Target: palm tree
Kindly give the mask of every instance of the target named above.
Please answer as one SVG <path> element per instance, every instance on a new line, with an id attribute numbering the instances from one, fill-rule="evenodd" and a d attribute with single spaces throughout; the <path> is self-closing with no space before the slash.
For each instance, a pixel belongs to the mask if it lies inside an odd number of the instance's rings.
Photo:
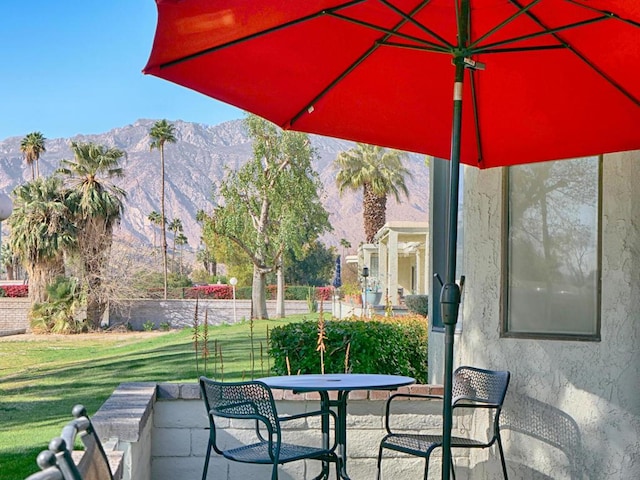
<path id="1" fill-rule="evenodd" d="M 45 143 L 46 139 L 41 132 L 33 132 L 26 135 L 21 142 L 20 149 L 23 153 L 25 162 L 31 167 L 32 180 L 39 176 L 39 158 L 42 153 L 46 152 Z M 34 168 L 34 163 L 35 165 L 35 171 Z"/>
<path id="2" fill-rule="evenodd" d="M 174 239 L 174 244 L 180 246 L 179 267 L 179 272 L 182 277 L 183 274 L 183 253 L 184 249 L 183 247 L 188 244 L 188 239 L 183 233 L 179 233 Z"/>
<path id="3" fill-rule="evenodd" d="M 176 141 L 174 125 L 164 119 L 154 123 L 149 133 L 152 140 L 150 146 L 150 150 L 157 149 L 160 151 L 161 166 L 161 219 L 162 241 L 164 279 L 164 299 L 167 298 L 168 281 L 167 280 L 167 253 L 166 230 L 165 199 L 165 171 L 164 148 L 165 143 L 175 143 Z"/>
<path id="4" fill-rule="evenodd" d="M 342 248 L 342 264 L 346 263 L 346 260 L 345 249 L 351 248 L 351 243 L 345 238 L 341 238 L 340 241 L 340 245 Z"/>
<path id="5" fill-rule="evenodd" d="M 340 195 L 346 190 L 356 190 L 363 189 L 363 210 L 365 237 L 367 243 L 373 243 L 376 232 L 386 223 L 386 206 L 388 194 L 393 194 L 396 200 L 399 201 L 401 192 L 408 197 L 408 190 L 405 182 L 405 178 L 411 178 L 411 172 L 403 165 L 402 161 L 406 154 L 396 150 L 387 150 L 381 147 L 360 143 L 354 148 L 340 153 L 333 164 L 338 171 L 336 180 Z"/>
<path id="6" fill-rule="evenodd" d="M 29 280 L 29 297 L 33 304 L 46 302 L 48 299 L 47 286 L 53 283 L 57 277 L 64 275 L 64 251 L 74 247 L 76 242 L 76 228 L 72 222 L 68 199 L 63 189 L 62 181 L 56 177 L 39 178 L 16 187 L 13 192 L 14 210 L 8 220 L 10 228 L 9 247 L 19 258 L 27 272 Z"/>
<path id="7" fill-rule="evenodd" d="M 91 328 L 98 329 L 106 306 L 101 290 L 103 272 L 108 262 L 113 238 L 113 226 L 119 222 L 123 208 L 124 191 L 108 180 L 124 176 L 119 163 L 125 152 L 116 148 L 88 143 L 71 142 L 71 148 L 74 154 L 74 160 L 61 160 L 61 167 L 56 171 L 66 177 L 75 220 L 78 230 L 78 249 L 85 276 L 87 292 L 87 319 Z"/>
<path id="8" fill-rule="evenodd" d="M 148 215 L 147 219 L 151 222 L 152 226 L 159 225 L 161 224 L 161 215 L 158 211 L 153 211 Z M 153 231 L 153 248 L 155 252 L 156 244 L 156 232 L 155 227 L 152 227 Z"/>
<path id="9" fill-rule="evenodd" d="M 176 264 L 175 261 L 176 247 L 176 243 L 177 237 L 179 233 L 183 232 L 183 226 L 181 221 L 178 217 L 169 223 L 168 228 L 173 234 L 173 252 L 172 256 L 173 260 L 172 260 L 174 268 Z"/>

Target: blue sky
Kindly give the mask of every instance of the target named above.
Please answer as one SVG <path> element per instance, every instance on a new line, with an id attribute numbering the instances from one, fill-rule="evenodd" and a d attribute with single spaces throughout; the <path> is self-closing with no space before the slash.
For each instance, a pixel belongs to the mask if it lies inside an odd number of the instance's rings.
<path id="1" fill-rule="evenodd" d="M 179 86 L 141 73 L 149 56 L 157 19 L 155 0 L 23 0 L 3 2 L 0 12 L 0 140 L 13 136 L 22 136 L 33 131 L 41 131 L 46 138 L 70 137 L 79 134 L 101 133 L 117 127 L 128 125 L 140 118 L 180 120 L 211 124 L 242 117 L 241 111 Z"/>

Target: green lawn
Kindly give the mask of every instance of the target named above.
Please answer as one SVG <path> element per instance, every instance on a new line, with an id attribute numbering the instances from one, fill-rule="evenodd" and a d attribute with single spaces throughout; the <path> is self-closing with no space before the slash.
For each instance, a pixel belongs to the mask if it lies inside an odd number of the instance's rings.
<path id="1" fill-rule="evenodd" d="M 196 365 L 191 329 L 181 331 L 120 334 L 113 333 L 65 336 L 14 337 L 0 340 L 0 480 L 18 480 L 37 470 L 35 459 L 37 455 L 71 418 L 71 408 L 78 403 L 85 405 L 91 415 L 98 409 L 120 383 L 140 381 L 173 382 L 195 382 L 200 374 L 205 374 L 202 360 Z M 212 357 L 215 343 L 222 349 L 222 360 L 209 358 L 206 374 L 227 380 L 251 379 L 253 362 L 255 377 L 268 375 L 269 362 L 266 353 L 266 331 L 278 325 L 301 320 L 303 316 L 292 316 L 284 320 L 256 321 L 253 328 L 254 361 L 251 361 L 250 322 L 212 327 L 209 331 L 209 343 Z"/>

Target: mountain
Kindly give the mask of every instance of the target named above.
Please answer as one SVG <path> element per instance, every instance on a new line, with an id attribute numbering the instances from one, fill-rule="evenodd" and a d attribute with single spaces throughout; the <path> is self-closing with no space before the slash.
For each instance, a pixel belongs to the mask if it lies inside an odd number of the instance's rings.
<path id="1" fill-rule="evenodd" d="M 168 220 L 181 218 L 191 249 L 198 248 L 201 230 L 195 219 L 197 210 L 211 211 L 212 205 L 213 185 L 223 179 L 225 167 L 237 168 L 253 155 L 251 145 L 241 119 L 212 126 L 181 121 L 174 121 L 177 143 L 165 145 L 166 212 Z M 46 151 L 40 159 L 40 174 L 48 175 L 59 166 L 60 159 L 71 159 L 70 141 L 89 142 L 116 147 L 126 152 L 127 156 L 122 163 L 126 176 L 115 182 L 127 192 L 124 215 L 116 235 L 135 243 L 141 242 L 151 245 L 154 240 L 154 229 L 147 218 L 151 211 L 159 211 L 160 173 L 159 151 L 150 151 L 149 130 L 156 120 L 142 119 L 132 124 L 97 135 L 80 135 L 67 139 L 59 138 L 46 140 Z M 338 246 L 341 238 L 346 238 L 353 246 L 351 253 L 364 239 L 362 220 L 362 194 L 347 192 L 340 196 L 335 185 L 335 171 L 331 165 L 339 152 L 355 147 L 353 142 L 314 135 L 309 135 L 318 155 L 313 167 L 319 174 L 325 188 L 321 198 L 328 212 L 334 231 L 324 236 L 323 241 L 329 245 Z M 422 155 L 410 154 L 405 162 L 413 173 L 413 179 L 407 181 L 411 196 L 398 205 L 392 197 L 388 202 L 387 220 L 405 220 L 428 221 L 429 172 Z M 11 137 L 0 141 L 0 192 L 10 193 L 17 184 L 30 180 L 32 174 L 24 162 L 19 148 L 22 137 Z M 3 224 L 4 235 L 9 232 Z M 171 233 L 167 242 L 171 246 Z"/>

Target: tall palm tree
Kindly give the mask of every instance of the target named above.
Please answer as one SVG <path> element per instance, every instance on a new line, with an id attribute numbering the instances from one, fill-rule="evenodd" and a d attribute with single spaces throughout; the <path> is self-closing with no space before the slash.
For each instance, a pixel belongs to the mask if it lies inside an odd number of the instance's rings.
<path id="1" fill-rule="evenodd" d="M 179 262 L 179 273 L 182 277 L 183 273 L 183 258 L 184 246 L 188 244 L 188 239 L 183 233 L 179 233 L 174 239 L 174 244 L 181 247 L 180 249 Z"/>
<path id="2" fill-rule="evenodd" d="M 23 153 L 25 161 L 31 168 L 32 180 L 39 176 L 39 158 L 42 153 L 46 152 L 45 143 L 46 139 L 41 132 L 33 132 L 26 135 L 21 142 L 20 149 Z M 34 168 L 34 163 L 35 165 L 35 171 Z"/>
<path id="3" fill-rule="evenodd" d="M 156 231 L 155 226 L 161 224 L 161 215 L 158 211 L 153 211 L 148 215 L 147 219 L 151 222 L 153 231 L 153 248 L 155 252 L 156 244 Z"/>
<path id="4" fill-rule="evenodd" d="M 154 123 L 149 133 L 151 139 L 150 150 L 157 149 L 160 151 L 161 166 L 161 220 L 162 242 L 164 280 L 164 299 L 167 298 L 168 281 L 167 280 L 167 252 L 166 229 L 165 200 L 165 170 L 164 149 L 165 143 L 176 143 L 175 126 L 164 119 Z"/>
<path id="5" fill-rule="evenodd" d="M 87 319 L 90 326 L 95 329 L 100 328 L 100 322 L 106 306 L 106 301 L 101 291 L 103 272 L 108 262 L 112 243 L 114 225 L 118 223 L 122 214 L 125 191 L 109 181 L 113 178 L 119 178 L 124 175 L 119 163 L 125 152 L 119 149 L 91 143 L 71 142 L 71 148 L 74 154 L 74 160 L 61 159 L 61 166 L 56 172 L 66 177 L 71 202 L 78 231 L 78 251 L 83 267 L 87 291 Z"/>
<path id="6" fill-rule="evenodd" d="M 342 263 L 346 265 L 346 259 L 345 250 L 349 248 L 352 246 L 350 242 L 345 238 L 341 238 L 340 241 L 340 245 L 342 248 Z"/>
<path id="7" fill-rule="evenodd" d="M 181 221 L 178 217 L 169 223 L 168 228 L 173 234 L 173 250 L 172 259 L 174 269 L 176 265 L 175 260 L 177 237 L 179 233 L 183 232 L 183 226 Z"/>
<path id="8" fill-rule="evenodd" d="M 355 148 L 340 153 L 334 162 L 334 166 L 338 170 L 336 181 L 340 194 L 347 190 L 363 190 L 363 214 L 366 243 L 373 243 L 376 232 L 386 223 L 386 210 L 387 196 L 392 193 L 398 202 L 402 193 L 408 197 L 408 190 L 404 179 L 412 177 L 410 171 L 403 165 L 402 161 L 406 154 L 396 150 L 388 150 L 381 147 L 365 144 L 359 142 Z"/>
<path id="9" fill-rule="evenodd" d="M 13 192 L 14 210 L 8 220 L 10 228 L 9 247 L 19 258 L 26 270 L 29 280 L 29 297 L 33 304 L 46 302 L 48 299 L 47 286 L 53 283 L 58 276 L 64 275 L 64 251 L 75 246 L 76 238 L 76 228 L 72 220 L 67 198 L 61 180 L 55 176 L 36 179 L 16 187 Z"/>

